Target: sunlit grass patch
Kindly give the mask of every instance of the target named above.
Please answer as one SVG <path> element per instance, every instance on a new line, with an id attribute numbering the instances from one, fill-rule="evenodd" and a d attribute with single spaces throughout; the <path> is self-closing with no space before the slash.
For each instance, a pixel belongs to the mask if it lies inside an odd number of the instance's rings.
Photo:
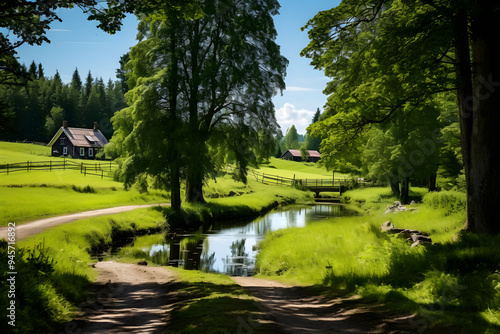
<path id="1" fill-rule="evenodd" d="M 0 164 L 19 162 L 32 161 L 38 161 L 61 160 L 58 158 L 50 157 L 51 153 L 51 148 L 46 146 L 33 144 L 18 143 L 0 142 Z"/>
<path id="2" fill-rule="evenodd" d="M 292 178 L 301 179 L 330 179 L 333 177 L 333 173 L 326 170 L 326 168 L 317 163 L 297 162 L 279 159 L 277 158 L 271 158 L 269 164 L 262 164 L 259 169 L 256 169 L 255 172 L 281 176 L 282 177 Z M 349 178 L 348 175 L 335 172 L 335 178 Z"/>

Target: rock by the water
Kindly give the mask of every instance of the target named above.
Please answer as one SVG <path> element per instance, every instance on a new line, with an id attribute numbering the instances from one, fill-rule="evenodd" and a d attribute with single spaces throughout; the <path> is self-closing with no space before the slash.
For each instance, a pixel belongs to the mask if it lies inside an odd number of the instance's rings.
<path id="1" fill-rule="evenodd" d="M 389 205 L 384 213 L 384 214 L 398 212 L 406 211 L 407 210 L 405 206 L 400 203 L 402 202 L 396 201 L 395 201 L 393 205 Z"/>
<path id="2" fill-rule="evenodd" d="M 427 233 L 416 230 L 405 229 L 395 228 L 393 224 L 389 220 L 381 225 L 381 230 L 388 233 L 397 234 L 401 237 L 410 242 L 412 248 L 422 244 L 432 244 L 432 240 Z"/>

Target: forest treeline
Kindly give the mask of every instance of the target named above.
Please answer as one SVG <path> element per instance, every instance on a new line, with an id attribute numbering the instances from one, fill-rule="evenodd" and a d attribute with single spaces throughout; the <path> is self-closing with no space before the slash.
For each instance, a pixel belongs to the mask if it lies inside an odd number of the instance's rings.
<path id="1" fill-rule="evenodd" d="M 28 68 L 22 64 L 24 75 L 17 78 L 17 84 L 4 87 L 0 90 L 0 98 L 3 116 L 6 121 L 0 134 L 0 140 L 7 141 L 25 141 L 48 142 L 62 124 L 63 120 L 67 120 L 70 127 L 77 127 L 92 128 L 94 122 L 98 123 L 100 129 L 108 139 L 112 137 L 113 129 L 110 120 L 116 111 L 126 107 L 126 101 L 124 95 L 127 87 L 120 82 L 110 80 L 105 84 L 102 78 L 93 77 L 90 70 L 83 81 L 77 68 L 75 69 L 70 83 L 64 83 L 58 71 L 51 77 L 47 77 L 41 64 L 32 63 Z"/>

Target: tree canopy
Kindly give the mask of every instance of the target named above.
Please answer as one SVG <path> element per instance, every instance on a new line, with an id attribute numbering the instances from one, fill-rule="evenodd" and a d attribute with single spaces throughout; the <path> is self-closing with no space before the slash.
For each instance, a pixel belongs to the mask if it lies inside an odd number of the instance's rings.
<path id="1" fill-rule="evenodd" d="M 176 208 L 180 206 L 178 178 L 182 176 L 186 178 L 186 200 L 190 202 L 204 201 L 202 188 L 205 178 L 217 168 L 215 155 L 210 154 L 210 146 L 227 149 L 224 155 L 234 158 L 244 179 L 248 160 L 255 155 L 250 148 L 261 143 L 274 143 L 269 139 L 277 128 L 271 97 L 284 88 L 284 78 L 287 61 L 280 55 L 279 48 L 275 43 L 276 34 L 272 16 L 278 13 L 279 3 L 273 0 L 262 1 L 258 3 L 225 0 L 221 1 L 199 1 L 204 16 L 194 19 L 189 19 L 172 14 L 144 16 L 138 28 L 142 41 L 130 51 L 130 59 L 127 64 L 130 107 L 118 113 L 113 120 L 117 133 L 113 139 L 118 151 L 126 160 L 123 170 L 128 182 L 132 182 L 142 175 L 164 175 L 165 184 L 170 185 Z M 152 166 L 158 166 L 161 170 L 153 170 Z"/>
<path id="2" fill-rule="evenodd" d="M 395 124 L 409 110 L 420 112 L 431 107 L 434 95 L 449 91 L 455 91 L 460 119 L 462 153 L 468 196 L 468 229 L 477 232 L 500 232 L 500 225 L 493 223 L 500 220 L 499 213 L 494 210 L 495 203 L 499 200 L 500 175 L 496 172 L 500 166 L 494 162 L 495 151 L 494 142 L 499 142 L 499 132 L 495 129 L 498 125 L 500 118 L 495 110 L 500 103 L 500 92 L 496 88 L 500 79 L 500 67 L 496 60 L 500 55 L 500 47 L 493 37 L 500 29 L 498 22 L 500 16 L 499 5 L 485 0 L 443 1 L 439 0 L 397 1 L 379 0 L 343 0 L 339 6 L 317 14 L 308 24 L 311 41 L 301 54 L 312 59 L 312 64 L 332 78 L 324 92 L 329 95 L 324 117 L 321 121 L 312 127 L 312 133 L 323 138 L 322 146 L 328 163 L 333 164 L 338 160 L 341 152 L 355 151 L 360 138 L 373 127 Z M 433 138 L 430 131 L 425 137 Z"/>

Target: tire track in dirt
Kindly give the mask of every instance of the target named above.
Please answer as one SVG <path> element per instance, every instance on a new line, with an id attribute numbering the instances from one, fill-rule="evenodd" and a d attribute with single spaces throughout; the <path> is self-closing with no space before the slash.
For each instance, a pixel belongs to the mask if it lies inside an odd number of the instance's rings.
<path id="1" fill-rule="evenodd" d="M 362 304 L 355 298 L 328 298 L 321 296 L 312 296 L 301 287 L 291 286 L 268 280 L 249 277 L 231 277 L 235 282 L 246 289 L 250 294 L 258 299 L 281 326 L 285 333 L 353 333 L 366 334 L 413 333 L 412 329 L 409 324 L 410 315 L 395 315 L 386 311 L 379 305 Z"/>
<path id="2" fill-rule="evenodd" d="M 91 288 L 95 293 L 95 297 L 80 305 L 80 315 L 65 327 L 71 329 L 70 333 L 104 333 L 108 334 L 123 333 L 165 333 L 167 320 L 171 306 L 167 298 L 169 284 L 175 279 L 176 275 L 165 267 L 153 267 L 107 261 L 98 263 L 94 266 L 99 274 L 97 280 Z"/>

